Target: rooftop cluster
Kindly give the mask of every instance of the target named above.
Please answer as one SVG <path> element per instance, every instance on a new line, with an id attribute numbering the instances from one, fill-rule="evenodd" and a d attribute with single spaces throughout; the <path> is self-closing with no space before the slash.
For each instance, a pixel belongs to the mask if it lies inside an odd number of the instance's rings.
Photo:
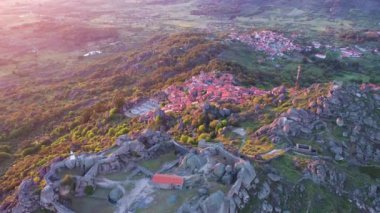
<path id="1" fill-rule="evenodd" d="M 347 48 L 340 48 L 341 57 L 346 58 L 344 57 L 358 58 L 362 56 L 362 52 L 356 49 L 352 48 L 345 47 Z"/>
<path id="2" fill-rule="evenodd" d="M 323 45 L 320 43 L 316 41 L 312 41 L 312 46 L 306 46 L 304 49 L 307 51 L 311 51 L 312 48 L 314 48 L 322 52 L 331 51 L 335 52 L 339 54 L 341 58 L 360 58 L 363 54 L 364 53 L 368 51 L 368 50 L 365 49 L 357 46 L 356 44 L 355 47 L 342 47 L 340 48 L 334 47 L 330 45 Z M 322 59 L 326 59 L 326 54 L 322 53 L 318 53 L 314 55 L 317 56 L 315 57 Z M 375 50 L 372 51 L 376 52 Z"/>
<path id="3" fill-rule="evenodd" d="M 256 31 L 252 33 L 247 33 L 239 34 L 234 32 L 229 35 L 232 40 L 236 40 L 246 44 L 259 51 L 262 51 L 271 56 L 283 56 L 286 52 L 297 51 L 301 49 L 298 45 L 294 44 L 292 40 L 286 37 L 282 34 L 271 31 Z"/>
<path id="4" fill-rule="evenodd" d="M 366 90 L 366 89 L 374 91 L 380 91 L 380 85 L 370 83 L 367 83 L 363 84 L 360 86 L 361 90 Z"/>
<path id="5" fill-rule="evenodd" d="M 227 102 L 241 104 L 254 95 L 262 95 L 267 93 L 267 91 L 261 90 L 255 87 L 247 88 L 234 85 L 234 80 L 233 75 L 226 73 L 222 74 L 214 72 L 212 73 L 202 73 L 198 76 L 194 76 L 182 85 L 178 86 L 171 86 L 166 89 L 165 92 L 168 96 L 169 103 L 163 107 L 163 111 L 180 111 L 193 104 L 197 104 L 207 102 Z"/>
<path id="6" fill-rule="evenodd" d="M 268 55 L 272 57 L 278 56 L 282 56 L 287 53 L 295 51 L 310 51 L 313 49 L 319 50 L 319 53 L 315 54 L 315 57 L 322 59 L 326 59 L 326 51 L 332 51 L 338 53 L 341 58 L 358 58 L 362 57 L 364 53 L 369 52 L 378 53 L 378 49 L 366 49 L 357 45 L 352 46 L 340 47 L 335 47 L 328 44 L 324 45 L 317 41 L 313 41 L 310 45 L 303 46 L 299 44 L 295 44 L 294 40 L 291 38 L 289 38 L 280 33 L 267 30 L 257 31 L 247 33 L 243 33 L 233 32 L 229 34 L 229 38 L 234 41 L 239 41 L 249 46 L 258 51 L 264 52 L 267 56 Z"/>

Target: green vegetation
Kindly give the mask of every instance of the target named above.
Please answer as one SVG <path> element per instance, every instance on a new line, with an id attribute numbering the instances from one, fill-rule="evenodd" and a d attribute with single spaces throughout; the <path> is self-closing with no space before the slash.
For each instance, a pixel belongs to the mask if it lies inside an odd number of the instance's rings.
<path id="1" fill-rule="evenodd" d="M 307 211 L 315 213 L 320 212 L 356 212 L 357 210 L 348 200 L 331 192 L 326 188 L 322 186 L 315 184 L 311 181 L 307 180 L 302 182 L 305 187 L 304 193 L 300 194 L 294 193 L 296 194 L 291 195 L 291 199 L 295 199 L 304 205 L 298 206 L 291 207 L 291 211 L 298 211 L 302 212 Z"/>
<path id="2" fill-rule="evenodd" d="M 363 166 L 359 168 L 360 172 L 367 174 L 372 178 L 375 179 L 380 178 L 380 167 L 376 166 Z"/>
<path id="3" fill-rule="evenodd" d="M 141 166 L 142 166 L 152 171 L 158 171 L 164 163 L 172 161 L 176 159 L 176 156 L 174 152 L 170 152 L 162 155 L 155 159 L 142 162 Z"/>
<path id="4" fill-rule="evenodd" d="M 0 145 L 0 152 L 4 152 L 9 153 L 11 152 L 11 146 L 7 145 Z"/>
<path id="5" fill-rule="evenodd" d="M 279 171 L 281 175 L 282 176 L 288 181 L 292 183 L 296 183 L 302 177 L 302 173 L 296 169 L 294 161 L 291 155 L 287 154 L 286 154 L 282 156 L 272 161 L 271 160 L 271 165 Z"/>
<path id="6" fill-rule="evenodd" d="M 13 155 L 6 152 L 0 152 L 0 160 L 3 160 L 10 159 L 12 156 Z"/>
<path id="7" fill-rule="evenodd" d="M 172 84 L 187 79 L 201 71 L 224 70 L 231 70 L 231 66 L 217 60 L 212 60 L 220 51 L 221 45 L 216 41 L 205 39 L 205 34 L 191 33 L 173 35 L 161 40 L 153 45 L 147 44 L 138 50 L 112 54 L 89 64 L 78 65 L 75 70 L 82 77 L 70 79 L 70 82 L 59 81 L 48 84 L 36 84 L 25 82 L 24 86 L 14 88 L 14 92 L 20 98 L 16 100 L 2 93 L 0 95 L 0 108 L 5 112 L 0 115 L 1 122 L 0 129 L 8 131 L 1 131 L 1 138 L 0 145 L 11 144 L 10 150 L 16 152 L 14 159 L 7 154 L 1 154 L 10 161 L 4 161 L 0 168 L 3 174 L 0 178 L 0 195 L 9 195 L 24 178 L 30 177 L 37 180 L 41 180 L 37 172 L 39 168 L 47 166 L 55 158 L 68 156 L 71 149 L 80 152 L 96 152 L 112 146 L 116 137 L 126 133 L 137 132 L 154 124 L 147 124 L 136 119 L 126 119 L 121 113 L 121 106 L 126 102 L 133 99 L 151 95 Z M 183 134 L 190 136 L 188 140 L 188 144 L 194 144 L 199 136 L 184 132 L 178 132 L 178 137 Z M 146 71 L 136 73 L 132 65 L 138 62 L 143 67 L 139 68 Z M 2 147 L 4 153 L 9 151 L 7 147 Z M 45 184 L 42 180 L 38 182 L 41 186 Z M 157 68 L 156 63 L 162 64 Z M 15 166 L 9 167 L 13 162 Z M 95 96 L 97 101 L 92 101 Z M 162 69 L 163 65 L 168 69 Z"/>
<path id="8" fill-rule="evenodd" d="M 87 185 L 84 190 L 85 194 L 88 196 L 89 196 L 93 195 L 95 191 L 93 186 L 89 185 Z"/>
<path id="9" fill-rule="evenodd" d="M 361 171 L 361 168 L 353 165 L 348 164 L 348 163 L 343 161 L 336 164 L 337 168 L 338 168 L 345 173 L 347 177 L 345 178 L 347 179 L 346 184 L 345 184 L 348 189 L 354 189 L 364 187 L 373 182 L 373 181 L 369 175 L 364 172 Z"/>
<path id="10" fill-rule="evenodd" d="M 244 144 L 241 150 L 242 153 L 248 156 L 252 156 L 251 157 L 261 154 L 271 151 L 274 147 L 274 144 L 270 141 L 268 137 L 264 136 L 260 138 L 253 138 L 252 140 L 248 139 Z"/>
<path id="11" fill-rule="evenodd" d="M 35 154 L 39 151 L 41 147 L 38 145 L 34 145 L 29 147 L 28 147 L 22 150 L 21 155 L 24 156 Z"/>
<path id="12" fill-rule="evenodd" d="M 294 86 L 298 66 L 302 65 L 301 87 L 337 80 L 361 83 L 365 82 L 380 83 L 380 57 L 368 50 L 378 48 L 378 41 L 362 41 L 358 44 L 367 50 L 361 58 L 341 58 L 336 51 L 314 50 L 272 59 L 237 42 L 226 42 L 224 21 L 233 17 L 237 31 L 251 27 L 284 31 L 285 35 L 297 34 L 296 42 L 303 46 L 309 45 L 312 40 L 329 41 L 334 46 L 352 46 L 357 44 L 349 38 L 344 40 L 341 34 L 348 29 L 355 31 L 354 35 L 362 36 L 362 29 L 377 29 L 380 15 L 364 10 L 352 10 L 345 6 L 337 17 L 330 16 L 330 7 L 315 1 L 307 0 L 300 4 L 283 0 L 275 2 L 265 2 L 260 6 L 246 3 L 237 11 L 231 11 L 230 1 L 223 1 L 216 7 L 207 0 L 200 6 L 187 2 L 170 1 L 158 7 L 146 7 L 146 2 L 118 1 L 110 3 L 106 1 L 98 2 L 95 12 L 77 2 L 65 1 L 65 9 L 86 15 L 69 17 L 76 24 L 51 21 L 49 15 L 55 16 L 60 4 L 45 4 L 48 14 L 22 19 L 24 11 L 18 7 L 2 17 L 2 25 L 6 33 L 0 34 L 0 41 L 9 41 L 8 35 L 13 35 L 10 44 L 0 54 L 0 75 L 14 72 L 12 76 L 0 85 L 4 92 L 0 92 L 0 176 L 0 200 L 12 201 L 13 193 L 23 178 L 33 178 L 42 188 L 45 184 L 38 171 L 48 166 L 53 160 L 66 157 L 72 152 L 97 152 L 113 146 L 116 138 L 124 134 L 134 134 L 146 128 L 161 129 L 170 132 L 174 138 L 188 145 L 195 145 L 201 140 L 220 141 L 228 145 L 241 145 L 241 138 L 233 138 L 225 127 L 243 127 L 247 132 L 246 142 L 242 149 L 244 153 L 254 156 L 276 148 L 266 136 L 254 137 L 254 132 L 263 126 L 271 123 L 280 114 L 292 107 L 305 108 L 318 97 L 327 93 L 329 84 L 313 87 L 307 92 L 303 89 L 295 91 L 280 104 L 275 104 L 269 95 L 253 98 L 249 103 L 235 106 L 231 104 L 212 105 L 214 109 L 228 108 L 237 116 L 223 117 L 191 107 L 180 113 L 172 113 L 165 117 L 158 116 L 151 120 L 124 117 L 123 108 L 160 92 L 169 85 L 174 85 L 202 72 L 217 70 L 231 72 L 237 76 L 237 82 L 245 86 L 255 86 L 268 89 L 278 85 Z M 321 202 L 309 193 L 305 199 L 310 198 L 313 209 L 329 212 L 339 211 L 337 206 L 342 205 L 342 211 L 350 211 L 345 204 L 323 189 L 316 189 L 313 184 L 307 189 L 322 196 Z M 380 176 L 377 167 L 363 167 L 349 170 L 346 165 L 340 165 L 349 175 L 349 183 L 357 187 Z M 287 154 L 272 163 L 289 182 L 295 182 L 300 176 L 300 172 L 292 164 L 294 160 Z M 192 31 L 165 36 L 162 32 L 182 31 L 178 28 L 216 29 L 214 34 L 199 33 Z M 77 56 L 87 49 L 101 49 L 104 54 L 94 57 Z M 162 156 L 162 161 L 147 162 L 147 167 L 157 169 L 162 162 L 170 160 L 174 154 Z M 341 128 L 329 126 L 336 140 L 344 141 Z M 310 144 L 319 148 L 316 142 L 297 137 L 293 142 Z M 123 23 L 125 14 L 137 23 L 130 26 Z M 314 55 L 318 52 L 327 54 L 326 60 L 317 59 Z M 142 8 L 148 17 L 142 19 L 137 11 Z M 115 16 L 109 16 L 108 12 L 120 7 Z M 65 177 L 62 183 L 73 184 L 69 177 Z M 215 25 L 215 17 L 219 17 L 222 27 Z M 95 190 L 89 186 L 85 194 L 92 194 Z M 31 53 L 30 47 L 38 49 L 38 54 Z M 185 6 L 189 13 L 182 13 Z M 193 12 L 208 16 L 196 16 Z M 115 45 L 107 45 L 115 41 Z"/>
<path id="13" fill-rule="evenodd" d="M 261 53 L 255 51 L 240 43 L 235 42 L 227 45 L 219 57 L 223 60 L 234 64 L 240 67 L 240 71 L 244 74 L 244 78 L 240 78 L 241 82 L 248 85 L 254 85 L 265 88 L 271 88 L 283 84 L 289 86 L 294 86 L 297 73 L 297 67 L 301 64 L 302 72 L 300 84 L 304 87 L 308 87 L 314 83 L 325 83 L 334 80 L 340 80 L 348 82 L 353 82 L 362 83 L 366 82 L 379 83 L 380 81 L 379 77 L 376 73 L 379 68 L 379 58 L 376 54 L 366 53 L 360 58 L 340 58 L 336 51 L 326 51 L 327 59 L 321 60 L 314 57 L 315 51 L 308 52 L 304 52 L 300 55 L 296 54 L 286 57 L 271 59 Z M 310 45 L 310 39 L 304 38 L 299 38 L 297 42 L 300 42 L 301 46 L 305 46 Z M 340 41 L 340 38 L 333 38 L 333 41 Z M 375 48 L 375 45 L 371 45 L 371 48 Z M 341 44 L 345 46 L 350 44 Z"/>

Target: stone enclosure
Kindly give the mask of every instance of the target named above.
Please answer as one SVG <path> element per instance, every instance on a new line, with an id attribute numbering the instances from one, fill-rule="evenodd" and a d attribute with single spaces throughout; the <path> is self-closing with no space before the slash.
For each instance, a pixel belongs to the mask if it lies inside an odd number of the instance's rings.
<path id="1" fill-rule="evenodd" d="M 41 191 L 39 203 L 44 208 L 57 212 L 76 212 L 71 203 L 67 202 L 68 198 L 77 199 L 96 198 L 109 203 L 109 212 L 130 212 L 143 211 L 150 212 L 165 194 L 172 204 L 166 204 L 158 203 L 161 209 L 156 211 L 177 212 L 236 212 L 247 204 L 250 199 L 250 192 L 258 182 L 255 170 L 249 161 L 244 160 L 226 151 L 221 144 L 209 143 L 201 140 L 197 148 L 188 148 L 180 145 L 164 133 L 147 130 L 135 138 L 130 138 L 126 135 L 121 136 L 117 139 L 115 147 L 96 154 L 88 154 L 72 155 L 66 159 L 53 163 L 44 177 L 47 183 L 46 187 Z M 184 177 L 184 185 L 182 190 L 176 189 L 166 190 L 155 187 L 150 178 L 156 173 L 170 174 Z M 107 193 L 101 196 L 98 191 L 106 190 Z M 170 160 L 166 159 L 167 154 L 172 156 Z M 92 205 L 89 203 L 83 202 L 82 205 Z M 114 179 L 115 173 L 120 179 Z M 152 166 L 161 161 L 160 165 Z"/>

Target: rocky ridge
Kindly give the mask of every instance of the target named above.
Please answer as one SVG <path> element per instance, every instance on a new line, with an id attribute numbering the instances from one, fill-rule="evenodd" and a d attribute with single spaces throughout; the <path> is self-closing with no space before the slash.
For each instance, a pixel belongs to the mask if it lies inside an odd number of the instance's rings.
<path id="1" fill-rule="evenodd" d="M 373 161 L 380 162 L 380 115 L 379 111 L 380 107 L 380 92 L 372 90 L 370 86 L 361 88 L 357 85 L 347 85 L 331 84 L 328 95 L 317 97 L 316 100 L 310 100 L 308 104 L 308 109 L 302 109 L 290 108 L 287 112 L 283 113 L 269 125 L 260 128 L 255 134 L 255 137 L 268 136 L 274 144 L 285 143 L 291 146 L 295 145 L 295 139 L 302 138 L 306 138 L 311 141 L 314 141 L 322 147 L 321 152 L 330 152 L 332 156 L 335 160 L 341 160 L 346 158 L 359 164 Z M 318 85 L 313 86 L 318 88 Z"/>
<path id="2" fill-rule="evenodd" d="M 380 152 L 380 140 L 379 136 L 380 128 L 380 90 L 372 85 L 352 85 L 333 83 L 328 86 L 328 94 L 309 98 L 306 107 L 297 108 L 291 107 L 274 120 L 271 124 L 263 126 L 252 135 L 256 138 L 267 137 L 277 146 L 286 147 L 290 150 L 296 151 L 297 143 L 305 143 L 317 150 L 316 154 L 307 156 L 306 164 L 301 169 L 302 175 L 296 184 L 290 184 L 273 174 L 276 170 L 268 164 L 268 168 L 263 171 L 266 181 L 259 188 L 258 199 L 262 200 L 262 208 L 259 212 L 287 212 L 280 210 L 280 203 L 288 203 L 290 198 L 294 202 L 287 209 L 297 209 L 298 204 L 300 209 L 303 205 L 293 200 L 302 200 L 302 196 L 288 196 L 297 193 L 301 195 L 307 193 L 306 185 L 308 180 L 325 188 L 332 193 L 338 196 L 347 198 L 361 212 L 377 212 L 380 208 L 378 194 L 380 192 L 378 184 L 368 183 L 363 187 L 353 189 L 348 187 L 347 174 L 338 167 L 336 163 L 343 162 L 358 166 L 372 165 L 372 163 L 380 162 L 379 156 Z M 321 86 L 317 84 L 303 91 L 307 95 L 314 89 Z M 296 99 L 291 99 L 293 107 L 299 104 Z M 275 98 L 280 95 L 276 93 Z M 273 181 L 279 179 L 277 183 Z"/>

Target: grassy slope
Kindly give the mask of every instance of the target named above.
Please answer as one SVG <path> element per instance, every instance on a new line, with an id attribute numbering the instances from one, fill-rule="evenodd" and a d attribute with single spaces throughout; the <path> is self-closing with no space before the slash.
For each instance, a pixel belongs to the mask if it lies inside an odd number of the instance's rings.
<path id="1" fill-rule="evenodd" d="M 1 115 L 2 124 L 0 128 L 7 131 L 2 131 L 0 143 L 10 145 L 12 158 L 1 162 L 2 169 L 9 168 L 1 178 L 0 194 L 1 198 L 13 191 L 23 178 L 32 177 L 39 181 L 37 169 L 48 165 L 54 158 L 67 156 L 71 148 L 79 151 L 98 151 L 113 144 L 114 138 L 118 135 L 144 128 L 144 126 L 135 120 L 124 119 L 118 112 L 121 101 L 152 94 L 160 89 L 177 81 L 181 81 L 203 70 L 211 70 L 221 68 L 222 64 L 215 61 L 210 62 L 218 53 L 220 48 L 217 42 L 204 39 L 204 35 L 189 33 L 152 41 L 137 52 L 120 53 L 100 59 L 85 67 L 78 67 L 74 76 L 61 81 L 38 84 L 34 82 L 27 82 L 24 87 L 16 88 L 9 93 L 1 93 L 0 100 L 0 108 L 4 111 Z M 15 163 L 13 167 L 8 167 L 11 163 Z M 137 70 L 136 64 L 140 64 Z"/>

